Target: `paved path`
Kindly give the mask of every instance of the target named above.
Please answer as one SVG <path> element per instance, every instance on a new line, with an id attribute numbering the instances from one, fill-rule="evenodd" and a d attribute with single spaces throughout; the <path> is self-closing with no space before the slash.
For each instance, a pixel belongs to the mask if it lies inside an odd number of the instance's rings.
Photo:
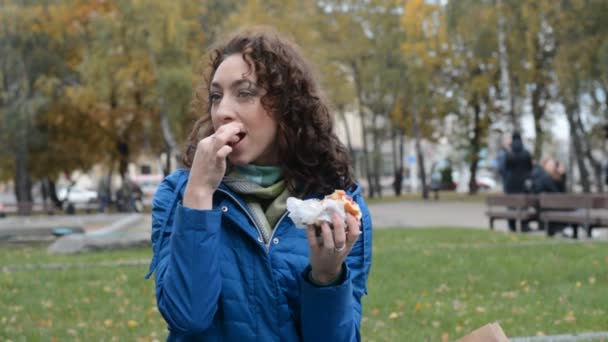
<path id="1" fill-rule="evenodd" d="M 372 217 L 374 228 L 405 227 L 461 227 L 479 229 L 489 229 L 489 222 L 485 215 L 485 205 L 481 203 L 462 203 L 450 201 L 406 201 L 402 202 L 374 204 L 369 206 Z M 59 215 L 51 216 L 19 217 L 12 217 L 0 219 L 0 236 L 9 230 L 22 229 L 46 229 L 64 226 L 79 226 L 90 232 L 102 228 L 106 228 L 115 222 L 123 220 L 128 216 L 134 214 L 117 214 L 107 215 L 94 214 L 90 215 L 63 216 Z M 151 223 L 150 214 L 141 214 L 139 220 L 128 230 L 149 231 Z M 495 225 L 497 231 L 508 231 L 506 221 L 498 220 Z M 602 239 L 608 239 L 608 229 L 596 229 Z"/>
<path id="2" fill-rule="evenodd" d="M 465 203 L 433 201 L 408 201 L 404 202 L 375 204 L 368 206 L 372 215 L 373 225 L 375 228 L 398 227 L 427 227 L 431 226 L 452 227 L 460 227 L 488 229 L 488 221 L 484 215 L 485 207 L 482 203 Z"/>
<path id="3" fill-rule="evenodd" d="M 149 232 L 150 228 L 150 214 L 132 214 L 97 214 L 75 215 L 51 215 L 53 216 L 39 215 L 26 217 L 12 216 L 0 219 L 0 242 L 41 242 L 45 241 L 50 242 L 55 239 L 52 235 L 53 230 L 60 227 L 71 228 L 78 232 L 82 231 L 95 234 L 95 232 L 104 233 L 126 229 L 130 231 L 135 230 L 145 230 Z"/>
<path id="4" fill-rule="evenodd" d="M 489 222 L 485 214 L 485 204 L 481 203 L 467 203 L 435 201 L 431 200 L 426 202 L 420 201 L 406 201 L 402 202 L 374 204 L 369 206 L 372 218 L 374 228 L 381 228 L 402 227 L 411 228 L 434 227 L 459 227 L 479 229 L 489 229 Z M 593 230 L 594 235 L 593 240 L 608 240 L 608 229 L 603 228 Z M 506 232 L 508 231 L 507 221 L 498 219 L 495 223 L 495 230 Z M 586 239 L 586 235 L 579 230 L 579 237 L 582 241 Z M 531 234 L 537 234 L 544 235 L 544 232 L 535 232 Z"/>

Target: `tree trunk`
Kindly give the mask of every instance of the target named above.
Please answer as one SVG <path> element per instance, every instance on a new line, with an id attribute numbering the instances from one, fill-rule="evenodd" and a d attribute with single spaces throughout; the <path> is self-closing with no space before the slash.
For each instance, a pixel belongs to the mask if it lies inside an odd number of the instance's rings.
<path id="1" fill-rule="evenodd" d="M 56 189 L 56 185 L 53 179 L 47 178 L 49 187 L 49 195 L 51 200 L 55 207 L 55 208 L 60 210 L 62 207 L 63 202 L 58 198 Z"/>
<path id="2" fill-rule="evenodd" d="M 122 141 L 118 143 L 117 147 L 119 154 L 119 173 L 123 182 L 125 179 L 126 175 L 128 171 L 129 155 L 129 146 L 127 142 L 123 141 Z"/>
<path id="3" fill-rule="evenodd" d="M 568 166 L 566 182 L 566 189 L 568 193 L 572 193 L 574 189 L 574 170 L 575 160 L 574 153 L 575 155 L 574 147 L 574 143 L 572 138 L 571 136 L 569 144 L 568 159 Z"/>
<path id="4" fill-rule="evenodd" d="M 404 167 L 404 162 L 405 154 L 404 147 L 405 143 L 405 139 L 404 137 L 405 135 L 402 129 L 399 129 L 399 168 L 403 173 Z"/>
<path id="5" fill-rule="evenodd" d="M 415 148 L 417 157 L 418 167 L 419 176 L 422 188 L 422 198 L 426 200 L 429 198 L 428 189 L 426 180 L 426 176 L 424 160 L 424 156 L 422 152 L 420 141 L 421 140 L 418 119 L 418 110 L 417 108 L 412 111 L 412 126 L 413 134 L 415 141 Z"/>
<path id="6" fill-rule="evenodd" d="M 352 141 L 351 136 L 350 127 L 346 118 L 344 107 L 343 105 L 340 105 L 338 109 L 338 114 L 343 124 L 345 132 L 347 145 L 351 158 L 354 160 L 354 152 L 352 146 Z"/>
<path id="7" fill-rule="evenodd" d="M 542 147 L 544 139 L 544 133 L 542 125 L 542 120 L 544 113 L 545 105 L 541 104 L 542 98 L 544 91 L 544 85 L 537 83 L 532 93 L 532 109 L 534 121 L 535 136 L 534 149 L 534 153 L 533 158 L 538 159 L 542 156 Z"/>
<path id="8" fill-rule="evenodd" d="M 171 171 L 171 159 L 174 155 L 179 161 L 180 157 L 180 149 L 172 132 L 167 112 L 165 97 L 158 81 L 159 75 L 156 56 L 151 49 L 148 52 L 154 74 L 157 81 L 157 90 L 159 106 L 159 113 L 161 128 L 167 151 L 166 170 L 162 170 L 167 176 Z"/>
<path id="9" fill-rule="evenodd" d="M 165 177 L 169 175 L 171 173 L 172 165 L 171 161 L 172 157 L 171 148 L 168 146 L 166 146 L 166 149 L 165 154 L 166 152 L 165 161 L 165 165 L 163 169 L 163 174 Z"/>
<path id="10" fill-rule="evenodd" d="M 30 215 L 32 210 L 33 200 L 31 189 L 31 178 L 29 174 L 28 163 L 27 146 L 24 144 L 20 144 L 19 150 L 15 155 L 15 190 L 14 188 L 17 204 L 17 209 L 18 215 Z"/>
<path id="11" fill-rule="evenodd" d="M 575 120 L 575 113 L 578 109 L 576 104 L 566 104 L 566 114 L 570 128 L 570 137 L 573 145 L 574 151 L 574 156 L 577 162 L 579 170 L 579 175 L 581 183 L 584 193 L 590 193 L 589 173 L 586 166 L 584 161 L 584 157 L 579 134 Z"/>
<path id="12" fill-rule="evenodd" d="M 594 174 L 596 186 L 596 191 L 600 193 L 604 193 L 604 184 L 602 176 L 603 172 L 601 163 L 599 163 L 592 153 L 592 148 L 591 143 L 589 138 L 590 134 L 587 133 L 583 125 L 581 118 L 580 111 L 574 112 L 575 116 L 575 121 L 577 128 L 580 133 L 579 137 L 581 138 L 581 146 L 584 152 L 584 155 L 589 162 L 592 168 Z"/>
<path id="13" fill-rule="evenodd" d="M 170 165 L 170 160 L 174 155 L 179 161 L 180 155 L 180 151 L 171 130 L 169 121 L 165 109 L 162 107 L 159 113 L 161 121 L 161 127 L 163 135 L 167 149 L 167 159 L 168 157 L 167 166 L 167 174 L 171 172 Z M 160 100 L 162 104 L 164 108 L 164 100 Z"/>
<path id="14" fill-rule="evenodd" d="M 399 159 L 399 155 L 398 151 L 397 140 L 398 129 L 393 127 L 392 130 L 391 143 L 392 149 L 393 165 L 394 171 L 393 188 L 395 196 L 400 196 L 402 188 L 402 170 Z"/>
<path id="15" fill-rule="evenodd" d="M 382 188 L 380 178 L 383 172 L 382 167 L 382 156 L 380 148 L 380 136 L 378 128 L 377 130 L 377 125 L 378 113 L 373 113 L 374 117 L 372 123 L 373 151 L 373 175 L 374 175 L 373 179 L 374 183 L 375 191 L 377 193 L 378 197 L 382 197 Z"/>
<path id="16" fill-rule="evenodd" d="M 368 185 L 368 196 L 372 199 L 375 195 L 374 186 L 373 186 L 369 156 L 367 137 L 367 128 L 365 122 L 365 116 L 363 108 L 362 88 L 360 82 L 361 82 L 356 62 L 352 61 L 351 65 L 353 72 L 354 79 L 357 96 L 358 109 L 361 127 L 363 148 L 363 159 L 365 172 Z"/>
<path id="17" fill-rule="evenodd" d="M 469 192 L 470 195 L 476 194 L 478 191 L 476 176 L 478 166 L 480 147 L 480 137 L 481 129 L 480 125 L 481 117 L 481 107 L 477 99 L 473 104 L 474 116 L 474 120 L 473 137 L 471 141 L 470 169 Z"/>
<path id="18" fill-rule="evenodd" d="M 502 109 L 503 113 L 508 115 L 514 130 L 519 130 L 519 125 L 517 121 L 517 118 L 514 107 L 514 96 L 511 90 L 511 79 L 509 71 L 509 63 L 508 52 L 505 40 L 505 18 L 503 12 L 501 0 L 497 0 L 498 16 L 498 23 L 497 28 L 500 74 L 500 79 L 501 101 L 503 105 Z"/>
<path id="19" fill-rule="evenodd" d="M 16 135 L 17 139 L 17 143 L 13 145 L 14 147 L 13 151 L 14 155 L 15 186 L 14 190 L 17 203 L 17 209 L 18 215 L 30 215 L 32 211 L 33 202 L 31 178 L 29 171 L 29 151 L 28 144 L 29 116 L 27 112 L 22 112 L 20 117 L 18 119 L 21 124 Z"/>

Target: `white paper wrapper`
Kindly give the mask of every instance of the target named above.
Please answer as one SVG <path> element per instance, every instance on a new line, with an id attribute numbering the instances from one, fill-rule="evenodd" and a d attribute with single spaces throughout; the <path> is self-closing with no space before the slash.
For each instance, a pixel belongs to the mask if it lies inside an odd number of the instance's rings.
<path id="1" fill-rule="evenodd" d="M 319 200 L 317 199 L 301 200 L 294 197 L 289 197 L 287 200 L 287 210 L 289 211 L 288 215 L 298 228 L 306 228 L 306 225 L 311 224 L 319 224 L 323 221 L 330 222 L 332 221 L 332 217 L 336 212 L 344 221 L 346 217 L 344 208 L 344 204 L 338 201 L 330 199 Z"/>

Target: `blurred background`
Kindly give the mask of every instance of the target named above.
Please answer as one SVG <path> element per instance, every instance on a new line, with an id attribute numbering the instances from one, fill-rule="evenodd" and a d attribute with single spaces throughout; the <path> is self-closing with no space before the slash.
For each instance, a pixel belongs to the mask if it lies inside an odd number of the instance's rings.
<path id="1" fill-rule="evenodd" d="M 513 131 L 521 131 L 525 145 L 536 161 L 549 157 L 563 162 L 571 192 L 604 192 L 608 126 L 608 2 L 604 0 L 467 0 L 449 1 L 413 0 L 323 1 L 270 0 L 260 1 L 208 0 L 4 0 L 0 2 L 0 212 L 26 214 L 37 211 L 138 211 L 149 205 L 156 187 L 165 175 L 179 167 L 186 135 L 196 118 L 188 111 L 191 95 L 207 59 L 204 54 L 215 40 L 239 27 L 252 24 L 272 25 L 299 43 L 308 57 L 315 63 L 335 115 L 337 133 L 352 153 L 355 171 L 369 198 L 415 193 L 426 199 L 430 190 L 452 191 L 471 194 L 502 190 L 496 157 L 505 140 Z"/>
<path id="2" fill-rule="evenodd" d="M 537 223 L 531 234 L 510 234 L 505 220 L 488 230 L 489 198 L 508 189 L 511 172 L 505 167 L 512 134 L 517 131 L 536 164 L 531 173 L 517 176 L 527 187 L 535 171 L 542 186 L 555 182 L 574 205 L 564 213 L 591 217 L 583 199 L 595 196 L 604 206 L 599 215 L 608 223 L 606 194 L 586 196 L 579 193 L 603 193 L 607 185 L 608 127 L 608 0 L 601 0 L 133 0 L 0 0 L 0 290 L 0 341 L 164 341 L 167 328 L 154 300 L 154 282 L 143 280 L 150 261 L 151 200 L 163 177 L 180 166 L 185 139 L 196 118 L 189 110 L 191 96 L 209 57 L 205 55 L 213 42 L 245 25 L 268 24 L 296 41 L 315 66 L 334 115 L 337 134 L 351 152 L 356 175 L 366 194 L 374 226 L 373 264 L 360 327 L 363 341 L 451 341 L 489 322 L 499 321 L 512 341 L 552 341 L 607 340 L 608 237 L 590 228 L 575 241 L 564 232 L 547 239 Z M 544 335 L 570 334 L 562 339 Z"/>

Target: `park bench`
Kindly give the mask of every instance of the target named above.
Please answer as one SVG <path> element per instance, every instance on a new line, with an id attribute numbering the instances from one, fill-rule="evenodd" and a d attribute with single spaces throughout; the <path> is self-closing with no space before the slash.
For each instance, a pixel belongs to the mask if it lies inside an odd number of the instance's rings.
<path id="1" fill-rule="evenodd" d="M 549 223 L 558 223 L 571 225 L 573 228 L 573 237 L 578 239 L 578 228 L 581 227 L 586 231 L 588 237 L 592 237 L 592 228 L 603 226 L 608 226 L 608 197 L 604 195 L 576 194 L 541 194 L 539 198 L 540 216 L 540 221 L 549 234 Z"/>
<path id="2" fill-rule="evenodd" d="M 516 231 L 522 231 L 522 223 L 527 222 L 534 221 L 538 219 L 536 207 L 538 203 L 538 199 L 535 195 L 521 194 L 497 194 L 486 196 L 486 204 L 488 208 L 485 214 L 488 216 L 490 224 L 490 229 L 494 229 L 494 221 L 498 219 L 511 220 L 511 219 L 516 221 Z"/>

